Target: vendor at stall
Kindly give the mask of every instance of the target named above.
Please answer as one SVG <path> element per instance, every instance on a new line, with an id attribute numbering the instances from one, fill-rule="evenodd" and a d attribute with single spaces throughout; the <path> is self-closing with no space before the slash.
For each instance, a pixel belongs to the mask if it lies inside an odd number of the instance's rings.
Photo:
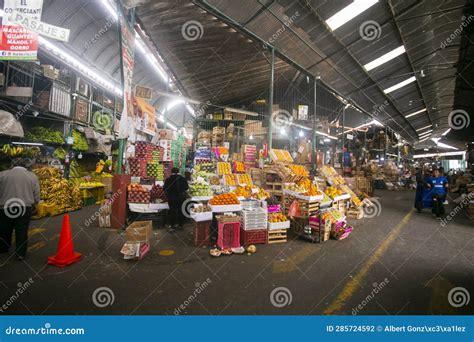
<path id="1" fill-rule="evenodd" d="M 177 228 L 182 229 L 184 221 L 183 204 L 187 198 L 186 193 L 189 188 L 188 182 L 184 177 L 179 174 L 179 168 L 173 167 L 171 171 L 171 175 L 165 180 L 164 186 L 164 190 L 166 194 L 168 200 L 169 210 L 169 223 L 172 229 Z"/>

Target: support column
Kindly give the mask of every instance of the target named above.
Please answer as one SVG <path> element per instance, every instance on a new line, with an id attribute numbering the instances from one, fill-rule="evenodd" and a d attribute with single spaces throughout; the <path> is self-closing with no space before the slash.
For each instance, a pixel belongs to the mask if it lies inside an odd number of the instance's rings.
<path id="1" fill-rule="evenodd" d="M 272 149 L 272 120 L 273 104 L 274 80 L 275 58 L 275 54 L 274 47 L 272 47 L 271 50 L 271 73 L 270 77 L 269 98 L 269 102 L 268 104 L 269 108 L 268 112 L 269 114 L 268 135 L 268 150 Z"/>
<path id="2" fill-rule="evenodd" d="M 316 174 L 317 166 L 317 143 L 316 126 L 317 104 L 317 78 L 314 78 L 314 85 L 313 106 L 313 110 L 312 131 L 312 138 L 313 142 L 312 155 L 312 170 L 314 174 Z"/>

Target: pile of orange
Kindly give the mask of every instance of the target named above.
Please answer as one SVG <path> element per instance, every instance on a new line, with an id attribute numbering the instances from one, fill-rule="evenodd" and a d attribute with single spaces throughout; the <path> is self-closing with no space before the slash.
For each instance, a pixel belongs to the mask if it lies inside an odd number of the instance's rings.
<path id="1" fill-rule="evenodd" d="M 311 183 L 308 191 L 303 194 L 306 196 L 318 196 L 322 194 L 322 193 L 315 184 Z"/>
<path id="2" fill-rule="evenodd" d="M 307 177 L 309 176 L 309 172 L 308 171 L 304 166 L 298 165 L 289 165 L 288 167 L 290 168 L 293 173 L 299 176 L 303 176 Z"/>
<path id="3" fill-rule="evenodd" d="M 215 196 L 210 200 L 209 199 L 209 204 L 214 205 L 231 205 L 240 204 L 236 194 L 232 193 L 227 193 Z"/>
<path id="4" fill-rule="evenodd" d="M 273 223 L 280 222 L 284 222 L 288 221 L 287 217 L 284 214 L 280 213 L 272 213 L 274 214 L 269 214 L 268 218 L 268 222 Z"/>

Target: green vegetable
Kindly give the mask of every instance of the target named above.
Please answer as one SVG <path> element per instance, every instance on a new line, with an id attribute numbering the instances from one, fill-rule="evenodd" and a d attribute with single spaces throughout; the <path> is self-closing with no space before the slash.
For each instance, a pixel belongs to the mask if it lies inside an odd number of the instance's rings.
<path id="1" fill-rule="evenodd" d="M 43 127 L 33 127 L 35 128 L 28 129 L 25 134 L 25 138 L 30 141 L 35 142 L 39 141 L 42 142 L 62 144 L 65 142 L 64 136 L 62 132 L 47 128 Z"/>
<path id="2" fill-rule="evenodd" d="M 67 152 L 65 149 L 61 148 L 54 149 L 53 156 L 58 159 L 63 160 L 66 158 Z"/>
<path id="3" fill-rule="evenodd" d="M 87 140 L 84 136 L 84 135 L 79 132 L 75 130 L 74 129 L 72 133 L 73 141 L 74 141 L 73 144 L 72 149 L 76 151 L 85 152 L 89 150 L 89 146 Z"/>

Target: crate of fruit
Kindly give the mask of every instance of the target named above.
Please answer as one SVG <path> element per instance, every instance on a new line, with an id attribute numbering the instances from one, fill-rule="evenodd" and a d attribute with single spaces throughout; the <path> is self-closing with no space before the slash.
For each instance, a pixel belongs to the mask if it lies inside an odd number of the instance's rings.
<path id="1" fill-rule="evenodd" d="M 273 213 L 268 215 L 268 229 L 271 230 L 287 229 L 290 228 L 290 222 L 286 216 L 284 214 L 280 213 Z"/>
<path id="2" fill-rule="evenodd" d="M 225 193 L 223 194 L 214 196 L 213 198 L 209 200 L 209 204 L 213 212 L 217 213 L 232 212 L 241 210 L 241 206 L 240 202 L 237 197 L 234 193 Z"/>

